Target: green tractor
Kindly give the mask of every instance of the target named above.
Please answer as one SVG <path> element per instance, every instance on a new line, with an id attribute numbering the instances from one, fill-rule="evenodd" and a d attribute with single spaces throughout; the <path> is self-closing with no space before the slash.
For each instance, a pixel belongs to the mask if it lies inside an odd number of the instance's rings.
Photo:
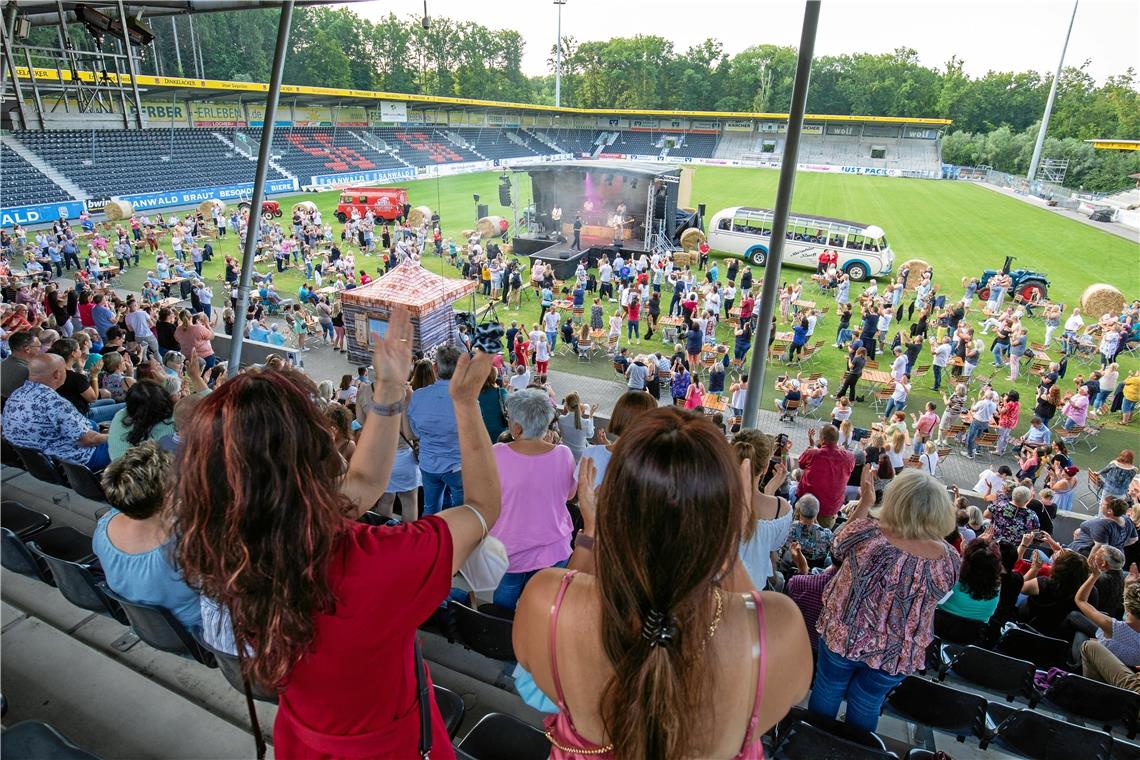
<path id="1" fill-rule="evenodd" d="M 1023 269 L 1011 270 L 1011 266 L 1016 257 L 1007 255 L 1001 273 L 1009 275 L 1012 281 L 1011 295 L 1018 295 L 1028 301 L 1043 301 L 1047 299 L 1049 282 L 1044 273 Z M 983 300 L 987 300 L 990 294 L 989 285 L 989 280 L 999 272 L 987 269 L 983 273 L 979 280 L 977 295 Z"/>

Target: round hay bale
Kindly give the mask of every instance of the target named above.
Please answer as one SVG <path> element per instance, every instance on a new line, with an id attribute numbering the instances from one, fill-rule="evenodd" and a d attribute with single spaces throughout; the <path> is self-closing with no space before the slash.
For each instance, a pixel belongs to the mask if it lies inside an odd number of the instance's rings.
<path id="1" fill-rule="evenodd" d="M 696 264 L 696 260 L 692 258 L 688 252 L 683 251 L 673 252 L 673 261 L 675 266 L 681 268 L 682 268 Z"/>
<path id="2" fill-rule="evenodd" d="M 199 211 L 208 219 L 212 218 L 215 209 L 220 213 L 225 213 L 225 204 L 221 200 L 215 199 L 208 199 L 201 202 L 198 208 Z"/>
<path id="3" fill-rule="evenodd" d="M 932 268 L 928 262 L 920 259 L 912 259 L 903 263 L 899 268 L 900 272 L 903 267 L 909 267 L 910 273 L 907 282 L 907 290 L 915 290 L 922 279 L 924 273 Z"/>
<path id="4" fill-rule="evenodd" d="M 498 237 L 509 229 L 509 224 L 506 219 L 498 216 L 487 216 L 478 220 L 476 227 L 480 235 L 484 239 Z"/>
<path id="5" fill-rule="evenodd" d="M 1117 314 L 1122 310 L 1125 300 L 1123 293 L 1114 286 L 1103 283 L 1094 283 L 1085 289 L 1080 298 L 1081 307 L 1087 317 L 1097 319 L 1106 313 Z"/>
<path id="6" fill-rule="evenodd" d="M 693 250 L 697 249 L 698 245 L 705 240 L 705 234 L 700 230 L 696 228 L 689 228 L 682 233 L 680 239 L 681 246 L 686 250 Z"/>
<path id="7" fill-rule="evenodd" d="M 133 206 L 129 202 L 116 200 L 112 200 L 107 203 L 104 209 L 104 214 L 109 221 L 117 221 L 130 218 L 134 212 Z"/>
<path id="8" fill-rule="evenodd" d="M 430 222 L 432 215 L 432 208 L 425 206 L 418 206 L 412 208 L 409 212 L 407 220 L 408 225 L 413 228 L 419 228 L 424 224 Z"/>
<path id="9" fill-rule="evenodd" d="M 309 201 L 301 201 L 294 204 L 292 208 L 293 213 L 301 212 L 302 213 L 312 214 L 317 212 L 318 210 L 316 203 Z"/>

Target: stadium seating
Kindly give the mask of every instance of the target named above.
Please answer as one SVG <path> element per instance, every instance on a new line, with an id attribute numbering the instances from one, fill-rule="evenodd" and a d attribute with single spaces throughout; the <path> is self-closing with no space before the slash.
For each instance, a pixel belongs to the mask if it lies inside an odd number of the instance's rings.
<path id="1" fill-rule="evenodd" d="M 448 131 L 458 134 L 475 151 L 489 160 L 535 156 L 550 153 L 550 148 L 513 129 L 478 128 L 454 128 Z M 521 144 L 508 138 L 509 134 L 527 144 Z"/>
<path id="2" fill-rule="evenodd" d="M 404 167 L 403 163 L 389 153 L 377 151 L 356 135 L 353 130 L 341 128 L 335 129 L 324 127 L 294 127 L 274 130 L 272 153 L 276 162 L 286 170 L 297 177 L 300 183 L 307 184 L 313 176 Z M 233 132 L 233 139 L 243 141 L 247 138 L 255 147 L 261 138 L 261 128 L 241 128 Z"/>
<path id="3" fill-rule="evenodd" d="M 255 163 L 229 149 L 207 129 L 175 128 L 138 131 L 90 130 L 26 131 L 13 133 L 19 140 L 81 188 L 95 197 L 139 193 L 162 192 L 176 189 L 205 187 L 252 182 Z M 271 168 L 269 179 L 280 179 L 284 176 Z"/>
<path id="4" fill-rule="evenodd" d="M 67 202 L 74 198 L 5 144 L 0 144 L 0 172 L 3 176 L 3 182 L 0 182 L 0 207 L 10 207 L 44 203 Z"/>
<path id="5" fill-rule="evenodd" d="M 563 129 L 547 130 L 542 134 L 566 153 L 591 155 L 597 147 L 596 142 L 601 133 L 597 130 Z"/>
<path id="6" fill-rule="evenodd" d="M 661 142 L 662 133 L 656 132 L 630 131 L 619 132 L 619 137 L 602 151 L 606 153 L 618 153 L 632 155 L 657 155 L 662 151 Z"/>
<path id="7" fill-rule="evenodd" d="M 715 154 L 719 139 L 719 134 L 689 133 L 683 135 L 682 144 L 669 149 L 668 157 L 681 157 L 712 158 Z"/>

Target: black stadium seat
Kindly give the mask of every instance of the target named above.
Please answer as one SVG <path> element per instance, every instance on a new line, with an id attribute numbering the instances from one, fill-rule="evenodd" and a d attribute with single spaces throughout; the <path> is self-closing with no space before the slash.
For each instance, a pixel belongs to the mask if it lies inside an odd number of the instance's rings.
<path id="1" fill-rule="evenodd" d="M 139 638 L 153 648 L 183 656 L 188 656 L 209 667 L 217 666 L 212 654 L 202 646 L 172 613 L 167 609 L 154 605 L 131 602 L 104 586 L 105 593 L 122 606 L 132 629 Z"/>
<path id="2" fill-rule="evenodd" d="M 95 576 L 90 566 L 58 558 L 43 550 L 34 539 L 28 543 L 31 550 L 47 564 L 55 584 L 66 600 L 79 607 L 111 618 L 125 625 L 127 621 L 126 617 L 118 603 L 109 598 L 100 586 L 100 579 Z"/>
<path id="3" fill-rule="evenodd" d="M 1016 696 L 1021 696 L 1035 700 L 1035 692 L 1033 688 L 1033 680 L 1036 668 L 1033 663 L 970 645 L 955 655 L 950 661 L 949 668 L 954 674 L 976 685 L 1004 694 L 1007 701 L 1012 702 Z"/>
<path id="4" fill-rule="evenodd" d="M 961 743 L 968 734 L 983 740 L 990 734 L 987 725 L 987 700 L 982 697 L 915 676 L 908 676 L 892 690 L 888 697 L 887 703 L 893 711 L 909 720 L 932 728 L 954 734 Z"/>
<path id="5" fill-rule="evenodd" d="M 229 684 L 240 693 L 244 693 L 245 689 L 243 676 L 241 672 L 240 660 L 236 654 L 224 653 L 198 639 L 198 644 L 213 656 L 219 669 Z M 278 704 L 278 696 L 276 692 L 267 690 L 259 685 L 250 683 L 251 697 L 256 700 L 274 704 Z"/>
<path id="6" fill-rule="evenodd" d="M 84 465 L 61 461 L 56 461 L 57 469 L 61 470 L 66 478 L 71 489 L 83 497 L 94 501 L 106 503 L 107 500 L 99 477 Z"/>
<path id="7" fill-rule="evenodd" d="M 0 565 L 14 572 L 51 584 L 53 583 L 49 572 L 44 564 L 36 557 L 22 540 L 12 531 L 5 527 L 0 529 Z"/>
<path id="8" fill-rule="evenodd" d="M 489 604 L 478 610 L 452 600 L 448 606 L 453 614 L 456 628 L 460 638 L 466 647 L 492 659 L 507 661 L 515 660 L 512 640 L 513 620 L 483 612 Z"/>
<path id="9" fill-rule="evenodd" d="M 1030 630 L 1018 628 L 1011 628 L 1003 633 L 995 648 L 997 652 L 1031 662 L 1039 669 L 1047 669 L 1053 667 L 1066 668 L 1070 655 L 1071 645 L 1064 640 L 1051 637 Z"/>
<path id="10" fill-rule="evenodd" d="M 513 716 L 500 713 L 489 713 L 483 717 L 457 745 L 464 755 L 475 760 L 545 760 L 550 756 L 551 745 L 543 732 Z"/>
<path id="11" fill-rule="evenodd" d="M 978 644 L 982 642 L 986 631 L 986 624 L 958 616 L 939 608 L 935 611 L 933 627 L 934 633 L 941 641 L 962 645 Z"/>
<path id="12" fill-rule="evenodd" d="M 1129 739 L 1135 738 L 1137 731 L 1137 718 L 1140 713 L 1140 694 L 1073 674 L 1066 674 L 1054 681 L 1044 695 L 1044 701 L 1052 704 L 1069 714 L 1079 716 L 1092 725 L 1103 726 L 1105 731 L 1111 731 L 1113 724 L 1124 724 Z"/>
<path id="13" fill-rule="evenodd" d="M 993 740 L 997 745 L 1034 760 L 1059 760 L 1073 758 L 1084 760 L 1108 760 L 1113 742 L 1112 736 L 1104 732 L 1083 727 L 1024 708 L 1013 713 L 996 728 Z M 985 750 L 991 741 L 983 740 L 980 745 Z"/>
<path id="14" fill-rule="evenodd" d="M 433 695 L 442 717 L 450 738 L 454 738 L 462 722 L 465 712 L 465 708 L 462 697 L 453 691 L 437 685 L 433 685 Z"/>
<path id="15" fill-rule="evenodd" d="M 41 452 L 28 448 L 14 446 L 24 464 L 24 469 L 31 475 L 38 480 L 55 485 L 68 486 L 67 482 L 48 457 Z"/>
<path id="16" fill-rule="evenodd" d="M 22 540 L 26 539 L 51 525 L 51 518 L 47 515 L 28 508 L 16 501 L 6 500 L 0 503 L 0 526 L 9 530 Z"/>
<path id="17" fill-rule="evenodd" d="M 802 721 L 796 721 L 786 729 L 772 753 L 773 760 L 800 760 L 804 758 L 815 760 L 882 760 L 897 759 L 897 755 L 884 749 L 878 749 L 860 744 L 827 731 L 816 725 Z"/>

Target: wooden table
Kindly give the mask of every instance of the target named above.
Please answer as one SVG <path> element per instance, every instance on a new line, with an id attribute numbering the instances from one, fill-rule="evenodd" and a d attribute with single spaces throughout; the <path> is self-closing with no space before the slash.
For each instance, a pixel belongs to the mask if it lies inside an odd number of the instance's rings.
<path id="1" fill-rule="evenodd" d="M 878 385 L 888 385 L 893 384 L 894 380 L 890 372 L 878 369 L 864 369 L 861 376 L 861 380 Z"/>
<path id="2" fill-rule="evenodd" d="M 726 399 L 719 396 L 707 395 L 702 398 L 702 406 L 706 413 L 726 412 L 728 408 L 728 404 Z"/>
<path id="3" fill-rule="evenodd" d="M 335 294 L 339 292 L 337 288 L 331 286 L 327 286 L 318 289 L 317 292 L 324 295 L 331 295 Z"/>
<path id="4" fill-rule="evenodd" d="M 816 305 L 815 301 L 798 300 L 794 302 L 793 301 L 793 305 L 800 309 L 813 309 Z"/>
<path id="5" fill-rule="evenodd" d="M 683 323 L 683 319 L 680 317 L 664 315 L 658 319 L 658 325 L 662 327 L 680 327 Z"/>
<path id="6" fill-rule="evenodd" d="M 179 277 L 173 277 L 169 278 L 164 278 L 161 282 L 165 285 L 172 286 L 182 282 L 187 278 Z"/>
<path id="7" fill-rule="evenodd" d="M 185 301 L 183 299 L 172 297 L 160 299 L 157 303 L 158 308 L 173 308 Z"/>

